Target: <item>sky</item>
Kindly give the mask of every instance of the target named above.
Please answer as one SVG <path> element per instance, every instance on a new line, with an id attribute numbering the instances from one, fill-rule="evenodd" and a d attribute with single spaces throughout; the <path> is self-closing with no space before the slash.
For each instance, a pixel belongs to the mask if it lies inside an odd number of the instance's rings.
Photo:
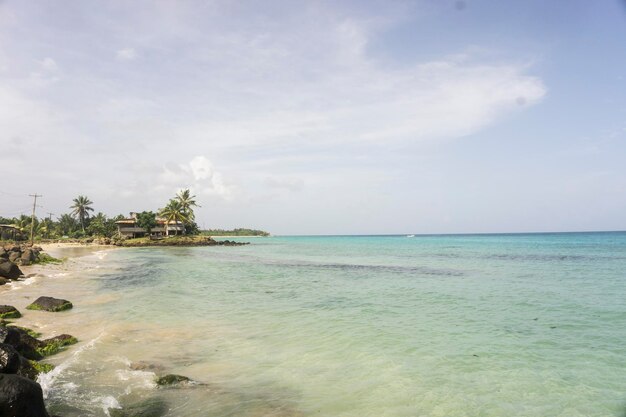
<path id="1" fill-rule="evenodd" d="M 195 214 L 201 228 L 252 227 L 278 234 L 390 234 L 626 230 L 626 2 L 615 0 L 522 1 L 471 0 L 375 1 L 190 1 L 0 0 L 0 217 L 31 213 L 33 193 L 41 193 L 37 215 L 67 213 L 74 197 L 86 194 L 95 208 L 110 215 L 161 208 L 180 188 L 191 188 L 200 205 Z"/>

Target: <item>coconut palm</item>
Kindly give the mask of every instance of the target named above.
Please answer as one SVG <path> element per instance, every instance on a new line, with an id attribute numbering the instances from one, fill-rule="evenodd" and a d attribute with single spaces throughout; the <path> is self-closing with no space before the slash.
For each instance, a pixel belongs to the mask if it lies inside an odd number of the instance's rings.
<path id="1" fill-rule="evenodd" d="M 191 194 L 189 189 L 184 189 L 179 192 L 176 196 L 175 200 L 179 202 L 183 213 L 187 219 L 187 221 L 192 221 L 196 218 L 192 207 L 202 207 L 197 204 L 195 200 L 196 196 Z"/>
<path id="2" fill-rule="evenodd" d="M 169 225 L 172 221 L 177 225 L 179 221 L 183 223 L 188 221 L 188 217 L 186 215 L 180 202 L 176 198 L 169 201 L 167 206 L 159 210 L 159 215 L 164 218 L 165 222 L 165 226 L 166 236 L 169 236 Z M 184 234 L 184 228 L 183 231 Z"/>
<path id="3" fill-rule="evenodd" d="M 74 209 L 71 214 L 78 217 L 80 221 L 83 233 L 85 230 L 85 219 L 89 218 L 89 211 L 93 211 L 93 209 L 90 205 L 94 203 L 88 199 L 90 198 L 80 195 L 73 200 L 74 205 L 69 208 Z"/>

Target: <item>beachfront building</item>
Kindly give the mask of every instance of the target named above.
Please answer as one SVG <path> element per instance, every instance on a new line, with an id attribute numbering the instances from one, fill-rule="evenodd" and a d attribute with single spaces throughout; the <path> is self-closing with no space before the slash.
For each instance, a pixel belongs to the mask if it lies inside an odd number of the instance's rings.
<path id="1" fill-rule="evenodd" d="M 131 212 L 130 217 L 116 221 L 119 235 L 130 238 L 143 237 L 147 235 L 147 231 L 143 228 L 137 225 L 137 212 Z M 184 233 L 184 226 L 183 222 L 177 221 L 171 221 L 167 222 L 166 219 L 157 216 L 156 219 L 157 226 L 151 229 L 150 236 L 164 236 L 167 234 L 172 235 L 176 235 Z"/>
<path id="2" fill-rule="evenodd" d="M 0 240 L 17 240 L 23 237 L 20 229 L 13 225 L 4 224 L 0 224 Z"/>

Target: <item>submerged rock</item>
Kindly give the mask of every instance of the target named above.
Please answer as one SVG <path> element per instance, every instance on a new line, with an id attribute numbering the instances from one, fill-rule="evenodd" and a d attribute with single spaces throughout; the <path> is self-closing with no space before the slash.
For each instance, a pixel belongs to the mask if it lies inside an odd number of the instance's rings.
<path id="1" fill-rule="evenodd" d="M 160 386 L 172 385 L 182 383 L 189 383 L 193 381 L 189 378 L 181 375 L 171 374 L 169 374 L 164 376 L 156 378 L 156 384 Z"/>
<path id="2" fill-rule="evenodd" d="M 4 319 L 19 318 L 21 317 L 21 313 L 14 307 L 9 305 L 0 305 L 0 319 Z"/>
<path id="3" fill-rule="evenodd" d="M 39 384 L 22 376 L 10 374 L 0 374 L 0 416 L 7 417 L 49 417 L 44 405 L 42 389 Z"/>
<path id="4" fill-rule="evenodd" d="M 110 417 L 160 417 L 164 415 L 168 412 L 168 407 L 165 401 L 159 398 L 152 398 L 121 408 L 122 409 L 109 408 L 109 413 Z"/>
<path id="5" fill-rule="evenodd" d="M 15 280 L 22 276 L 23 274 L 19 267 L 15 263 L 11 262 L 9 257 L 9 261 L 4 260 L 0 259 L 0 277 L 11 279 Z"/>
<path id="6" fill-rule="evenodd" d="M 33 310 L 41 310 L 53 312 L 57 312 L 67 310 L 72 308 L 73 306 L 71 302 L 67 300 L 54 298 L 52 297 L 42 296 L 26 307 L 26 309 Z"/>

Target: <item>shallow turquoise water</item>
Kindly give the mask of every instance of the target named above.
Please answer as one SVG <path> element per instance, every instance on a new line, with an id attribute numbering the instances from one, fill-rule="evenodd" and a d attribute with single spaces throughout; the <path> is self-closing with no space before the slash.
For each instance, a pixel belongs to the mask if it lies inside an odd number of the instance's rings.
<path id="1" fill-rule="evenodd" d="M 105 257 L 84 259 L 85 272 L 79 278 L 93 299 L 72 313 L 81 316 L 74 330 L 84 343 L 56 359 L 62 369 L 44 382 L 52 409 L 66 416 L 103 416 L 107 406 L 125 405 L 144 398 L 163 398 L 172 416 L 623 416 L 626 410 L 626 233 L 582 233 L 575 234 L 349 237 L 276 237 L 250 240 L 252 245 L 241 247 L 167 248 L 122 249 L 108 252 Z M 152 385 L 153 373 L 128 370 L 128 361 L 150 361 L 164 366 L 162 371 L 183 374 L 210 385 L 181 389 L 160 390 Z"/>

